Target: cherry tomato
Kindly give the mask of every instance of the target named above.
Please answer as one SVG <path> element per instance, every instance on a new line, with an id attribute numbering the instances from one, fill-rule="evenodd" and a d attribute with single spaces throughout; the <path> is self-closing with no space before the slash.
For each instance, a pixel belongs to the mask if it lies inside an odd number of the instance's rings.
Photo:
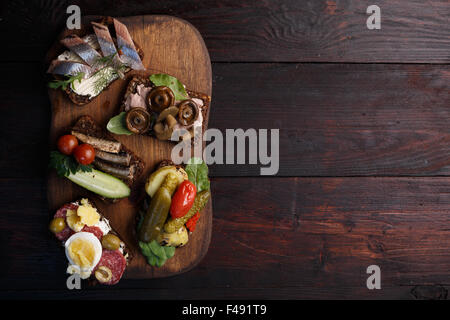
<path id="1" fill-rule="evenodd" d="M 94 161 L 95 157 L 95 151 L 93 147 L 89 144 L 81 144 L 74 150 L 73 154 L 75 158 L 80 164 L 84 165 L 88 165 L 92 163 Z"/>
<path id="2" fill-rule="evenodd" d="M 180 218 L 187 214 L 191 208 L 194 202 L 197 191 L 196 186 L 191 182 L 186 180 L 180 184 L 172 199 L 172 201 L 170 209 L 171 217 L 175 219 Z"/>
<path id="3" fill-rule="evenodd" d="M 58 140 L 57 144 L 58 150 L 62 153 L 66 155 L 71 155 L 76 147 L 78 146 L 78 141 L 76 137 L 72 135 L 62 135 Z"/>

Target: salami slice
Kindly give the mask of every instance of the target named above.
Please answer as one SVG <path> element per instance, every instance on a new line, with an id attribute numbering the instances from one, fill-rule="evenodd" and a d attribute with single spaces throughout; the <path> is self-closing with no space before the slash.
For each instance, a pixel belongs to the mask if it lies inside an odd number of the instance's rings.
<path id="1" fill-rule="evenodd" d="M 89 232 L 93 234 L 101 241 L 103 234 L 102 230 L 98 227 L 94 226 L 89 226 L 85 225 L 81 231 L 84 232 Z"/>
<path id="2" fill-rule="evenodd" d="M 113 251 L 107 250 L 103 250 L 102 256 L 99 262 L 95 268 L 96 271 L 100 266 L 104 266 L 110 269 L 112 274 L 112 277 L 110 281 L 102 284 L 109 285 L 113 285 L 119 282 L 123 274 L 126 267 L 126 260 L 122 253 L 118 250 Z"/>
<path id="3" fill-rule="evenodd" d="M 78 207 L 78 205 L 72 203 L 68 203 L 70 204 L 67 204 L 62 207 L 55 213 L 54 218 L 62 218 L 66 219 L 67 210 L 76 210 Z M 67 226 L 62 230 L 62 231 L 54 235 L 58 238 L 57 239 L 63 242 L 67 240 L 70 236 L 72 236 L 75 232 Z"/>

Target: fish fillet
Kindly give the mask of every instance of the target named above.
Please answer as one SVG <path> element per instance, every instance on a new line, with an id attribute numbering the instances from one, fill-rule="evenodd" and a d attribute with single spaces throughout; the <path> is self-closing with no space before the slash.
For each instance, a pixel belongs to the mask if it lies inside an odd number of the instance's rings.
<path id="1" fill-rule="evenodd" d="M 124 63 L 130 67 L 135 70 L 146 70 L 140 58 L 132 39 L 126 26 L 114 18 L 114 26 L 116 31 L 117 41 L 118 46 L 121 52 L 120 58 Z"/>
<path id="2" fill-rule="evenodd" d="M 93 72 L 92 68 L 85 64 L 73 61 L 59 60 L 53 60 L 48 68 L 47 73 L 58 75 L 74 76 L 82 72 L 84 73 L 84 78 L 88 78 Z"/>
<path id="3" fill-rule="evenodd" d="M 61 43 L 73 52 L 77 54 L 84 61 L 91 67 L 95 66 L 98 62 L 98 61 L 102 56 L 92 47 L 82 39 L 76 35 L 71 35 L 61 40 Z"/>

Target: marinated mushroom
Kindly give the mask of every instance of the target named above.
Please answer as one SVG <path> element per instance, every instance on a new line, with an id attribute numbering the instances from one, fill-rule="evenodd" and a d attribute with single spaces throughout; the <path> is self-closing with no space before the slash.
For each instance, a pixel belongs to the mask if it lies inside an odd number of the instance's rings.
<path id="1" fill-rule="evenodd" d="M 173 105 L 175 102 L 175 96 L 173 92 L 169 87 L 163 86 L 157 86 L 151 90 L 147 96 L 146 101 L 149 108 L 152 111 L 159 113 Z"/>
<path id="2" fill-rule="evenodd" d="M 169 114 L 165 120 L 165 124 L 164 122 L 160 122 L 156 123 L 153 129 L 157 138 L 160 140 L 170 140 L 171 137 L 175 126 L 177 123 L 176 119 L 171 115 Z"/>
<path id="3" fill-rule="evenodd" d="M 182 101 L 179 105 L 178 120 L 182 126 L 189 126 L 193 125 L 196 120 L 198 119 L 199 115 L 199 109 L 197 105 L 193 100 L 190 99 Z"/>
<path id="4" fill-rule="evenodd" d="M 125 120 L 127 128 L 132 132 L 138 134 L 142 134 L 148 131 L 150 127 L 151 122 L 151 118 L 149 113 L 145 110 L 141 108 L 132 108 L 126 113 Z"/>
<path id="5" fill-rule="evenodd" d="M 166 119 L 169 114 L 173 116 L 174 117 L 176 117 L 179 111 L 179 108 L 175 106 L 171 106 L 160 113 L 156 121 L 156 122 L 160 122 Z"/>

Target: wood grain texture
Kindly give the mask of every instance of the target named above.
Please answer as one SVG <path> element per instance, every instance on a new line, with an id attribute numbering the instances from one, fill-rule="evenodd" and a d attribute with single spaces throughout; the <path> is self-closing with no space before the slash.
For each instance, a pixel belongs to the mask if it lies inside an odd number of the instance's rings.
<path id="1" fill-rule="evenodd" d="M 204 260 L 190 272 L 174 277 L 163 279 L 140 280 L 124 279 L 114 288 L 94 287 L 75 292 L 65 290 L 66 276 L 60 272 L 66 264 L 65 258 L 47 230 L 45 184 L 42 180 L 0 180 L 0 193 L 9 195 L 1 200 L 2 212 L 0 216 L 1 272 L 0 283 L 4 296 L 26 297 L 33 294 L 37 297 L 83 298 L 172 299 L 234 299 L 238 298 L 269 299 L 333 298 L 342 299 L 360 298 L 369 299 L 409 299 L 439 296 L 449 288 L 450 243 L 448 239 L 450 227 L 449 197 L 450 177 L 426 177 L 378 178 L 362 178 L 215 178 L 212 182 L 212 190 L 215 195 L 213 233 L 210 249 Z M 380 265 L 382 272 L 382 290 L 366 290 L 366 267 L 372 264 Z M 23 193 L 10 193 L 10 185 L 14 185 Z M 5 250 L 12 247 L 16 250 Z"/>
<path id="2" fill-rule="evenodd" d="M 4 40 L 0 58 L 1 70 L 9 76 L 0 78 L 0 169 L 0 298 L 170 299 L 447 299 L 449 287 L 449 152 L 449 59 L 450 45 L 448 17 L 450 8 L 447 0 L 382 0 L 375 3 L 369 1 L 337 0 L 165 1 L 7 0 L 0 3 L 0 34 Z M 80 4 L 83 15 L 96 14 L 115 15 L 170 14 L 186 19 L 202 33 L 213 60 L 214 105 L 210 128 L 280 128 L 280 175 L 298 178 L 259 178 L 259 166 L 213 166 L 210 171 L 213 178 L 214 216 L 211 246 L 205 259 L 195 268 L 184 274 L 162 279 L 123 279 L 115 288 L 93 287 L 76 292 L 65 290 L 65 256 L 47 229 L 49 212 L 45 174 L 48 162 L 48 135 L 50 116 L 43 61 L 45 54 L 64 25 L 68 4 Z M 367 291 L 365 270 L 369 264 L 379 264 L 382 271 L 382 290 Z M 380 5 L 382 12 L 382 30 L 367 30 L 365 9 L 372 4 Z"/>
<path id="3" fill-rule="evenodd" d="M 8 49 L 0 51 L 0 61 L 35 60 L 44 55 L 56 35 L 65 24 L 67 5 L 72 4 L 80 5 L 83 15 L 99 14 L 128 16 L 147 14 L 169 14 L 183 18 L 195 25 L 204 37 L 213 61 L 220 61 L 327 62 L 373 62 L 448 63 L 450 58 L 450 26 L 448 22 L 450 11 L 447 0 L 409 0 L 384 0 L 375 2 L 381 9 L 381 30 L 368 30 L 366 26 L 366 9 L 374 1 L 336 0 L 292 0 L 210 1 L 189 0 L 180 2 L 175 0 L 163 1 L 116 0 L 102 1 L 83 0 L 71 1 L 52 0 L 46 1 L 26 1 L 10 0 L 3 3 L 1 15 L 4 19 L 0 23 L 0 34 Z"/>
<path id="4" fill-rule="evenodd" d="M 139 194 L 143 194 L 145 180 L 161 161 L 169 159 L 173 143 L 158 141 L 153 137 L 134 135 L 132 136 L 116 136 L 126 147 L 136 153 L 146 164 L 143 174 L 135 184 L 135 189 L 129 198 L 113 203 L 101 200 L 64 178 L 58 177 L 54 171 L 49 174 L 47 190 L 50 210 L 55 210 L 64 204 L 75 200 L 83 196 L 90 196 L 100 210 L 110 221 L 113 227 L 128 245 L 133 258 L 127 268 L 124 277 L 133 278 L 164 277 L 188 271 L 200 262 L 208 249 L 211 235 L 212 211 L 211 201 L 204 211 L 194 234 L 190 236 L 188 245 L 184 248 L 177 250 L 176 255 L 160 268 L 153 268 L 147 264 L 145 257 L 141 255 L 135 233 L 135 217 L 141 203 Z M 167 16 L 136 16 L 120 18 L 120 21 L 126 25 L 133 39 L 144 52 L 143 62 L 147 69 L 142 75 L 148 75 L 161 72 L 173 75 L 181 81 L 191 90 L 211 95 L 211 67 L 208 53 L 200 35 L 190 24 L 180 19 Z M 108 89 L 103 92 L 90 103 L 81 107 L 73 104 L 62 90 L 48 90 L 52 108 L 52 116 L 50 128 L 50 145 L 54 146 L 58 137 L 65 133 L 81 115 L 89 115 L 104 129 L 109 119 L 118 113 L 128 81 L 118 80 L 111 84 Z M 60 52 L 57 42 L 47 56 L 56 57 Z M 86 17 L 82 24 L 86 25 L 94 17 Z M 138 72 L 129 72 L 126 79 L 130 78 Z M 71 32 L 66 30 L 61 34 L 60 39 Z"/>
<path id="5" fill-rule="evenodd" d="M 233 65 L 225 64 L 215 64 L 213 69 L 217 108 L 212 113 L 210 127 L 219 129 L 223 132 L 229 128 L 280 129 L 279 149 L 280 153 L 279 176 L 371 176 L 449 175 L 450 171 L 450 130 L 448 124 L 450 117 L 450 66 L 386 65 L 296 64 L 242 64 Z M 212 173 L 216 176 L 255 176 L 260 174 L 260 165 L 212 165 Z"/>
<path id="6" fill-rule="evenodd" d="M 210 127 L 222 130 L 236 128 L 280 128 L 280 176 L 337 176 L 404 175 L 429 176 L 446 175 L 450 174 L 449 125 L 450 111 L 448 107 L 450 100 L 448 87 L 450 72 L 449 66 L 398 65 L 292 64 L 217 64 L 213 65 L 214 106 L 211 110 Z M 46 149 L 49 115 L 44 79 L 38 64 L 31 63 L 23 64 L 3 64 L 3 70 L 12 76 L 13 82 L 6 78 L 0 79 L 0 84 L 5 90 L 1 97 L 0 107 L 2 112 L 0 133 L 11 137 L 0 141 L 0 176 L 12 178 L 40 177 L 45 172 L 48 161 Z M 212 176 L 257 176 L 260 172 L 260 166 L 244 165 L 213 165 L 210 172 Z M 31 70 L 30 81 L 18 87 L 13 84 L 20 80 L 20 75 Z M 9 144 L 18 146 L 14 153 L 9 152 Z M 38 155 L 32 163 L 27 160 L 34 155 Z"/>

